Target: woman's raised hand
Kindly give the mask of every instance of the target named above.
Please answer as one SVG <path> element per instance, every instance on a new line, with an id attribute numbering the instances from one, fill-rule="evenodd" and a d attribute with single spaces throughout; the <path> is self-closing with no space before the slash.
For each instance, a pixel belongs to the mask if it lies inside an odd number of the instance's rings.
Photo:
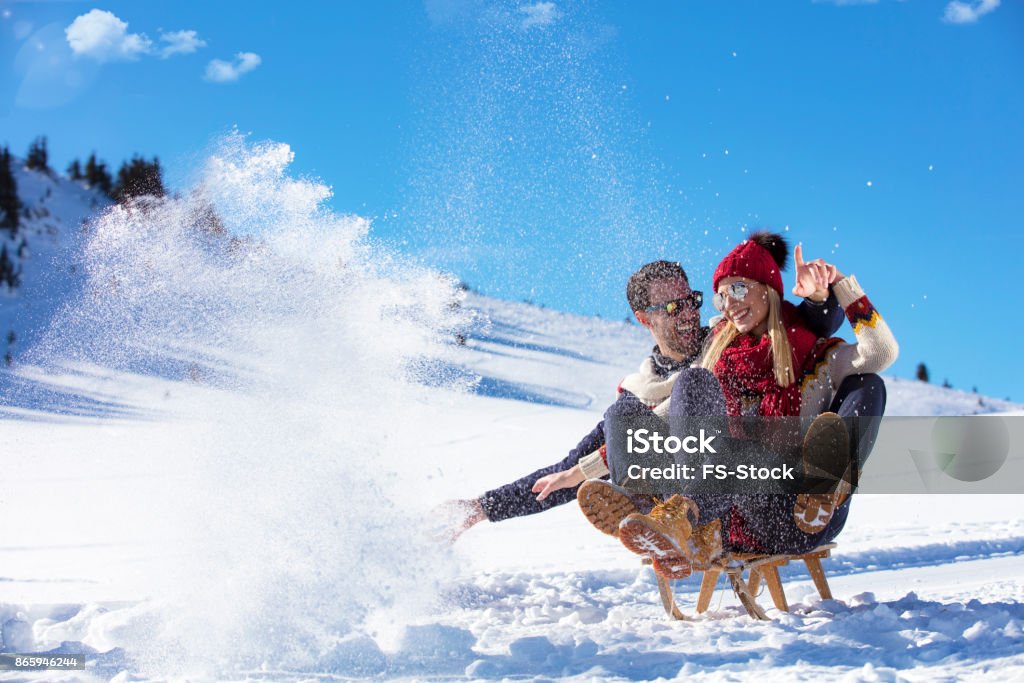
<path id="1" fill-rule="evenodd" d="M 798 244 L 794 251 L 794 257 L 796 269 L 795 276 L 795 284 L 792 290 L 794 295 L 820 302 L 827 300 L 829 285 L 839 279 L 839 273 L 835 266 L 819 258 L 809 262 L 803 261 L 802 244 Z"/>

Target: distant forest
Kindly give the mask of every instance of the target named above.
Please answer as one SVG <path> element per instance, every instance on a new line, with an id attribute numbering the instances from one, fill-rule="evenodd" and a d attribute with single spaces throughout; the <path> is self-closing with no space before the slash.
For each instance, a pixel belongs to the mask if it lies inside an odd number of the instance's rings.
<path id="1" fill-rule="evenodd" d="M 84 163 L 76 157 L 68 166 L 66 173 L 69 179 L 99 192 L 120 203 L 142 196 L 162 196 L 166 194 L 159 159 L 154 156 L 150 161 L 137 154 L 122 163 L 114 177 L 106 164 L 93 151 Z M 21 272 L 7 246 L 8 242 L 16 246 L 21 220 L 29 217 L 23 211 L 18 192 L 16 178 L 11 167 L 13 158 L 7 145 L 0 149 L 0 238 L 7 236 L 0 246 L 0 286 L 6 285 L 10 291 L 20 286 Z M 49 163 L 49 154 L 46 136 L 40 136 L 31 142 L 25 156 L 25 168 L 56 177 Z"/>

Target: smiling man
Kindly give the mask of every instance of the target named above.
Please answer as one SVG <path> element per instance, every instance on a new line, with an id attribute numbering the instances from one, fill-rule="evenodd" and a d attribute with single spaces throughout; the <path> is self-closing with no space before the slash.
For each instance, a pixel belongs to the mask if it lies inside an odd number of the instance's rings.
<path id="1" fill-rule="evenodd" d="M 609 410 L 620 414 L 648 410 L 669 396 L 680 369 L 690 366 L 699 356 L 708 328 L 700 326 L 700 310 L 703 300 L 702 292 L 692 290 L 685 272 L 679 262 L 657 261 L 645 265 L 630 277 L 626 289 L 627 300 L 638 322 L 649 330 L 655 343 L 651 355 L 643 361 L 638 372 L 629 375 L 619 384 L 617 401 Z M 441 507 L 452 523 L 447 535 L 453 541 L 474 525 L 485 520 L 493 522 L 538 513 L 576 499 L 578 486 L 588 478 L 605 476 L 606 470 L 602 452 L 606 440 L 603 420 L 559 462 L 531 473 L 473 499 L 449 501 Z M 842 309 L 831 293 L 820 292 L 804 300 L 798 308 L 810 328 L 820 336 L 829 337 L 837 330 L 843 319 Z"/>

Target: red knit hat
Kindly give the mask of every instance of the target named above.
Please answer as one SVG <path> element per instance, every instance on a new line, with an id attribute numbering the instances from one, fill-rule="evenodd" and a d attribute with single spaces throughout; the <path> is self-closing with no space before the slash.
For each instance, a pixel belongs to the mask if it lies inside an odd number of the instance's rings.
<path id="1" fill-rule="evenodd" d="M 720 263 L 715 270 L 713 278 L 713 287 L 717 291 L 720 281 L 728 277 L 745 277 L 765 284 L 776 290 L 780 297 L 784 297 L 781 269 L 766 248 L 751 240 L 746 240 L 735 247 Z"/>

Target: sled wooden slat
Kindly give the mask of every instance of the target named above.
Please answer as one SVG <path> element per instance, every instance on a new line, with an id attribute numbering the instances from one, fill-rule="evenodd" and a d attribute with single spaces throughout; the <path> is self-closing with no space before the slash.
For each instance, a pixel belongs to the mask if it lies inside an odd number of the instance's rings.
<path id="1" fill-rule="evenodd" d="M 822 567 L 820 558 L 815 557 L 813 558 L 807 558 L 805 561 L 809 572 L 815 585 L 823 599 L 832 599 L 832 594 Z"/>
<path id="2" fill-rule="evenodd" d="M 750 568 L 747 584 L 748 591 L 753 595 L 757 595 L 759 591 L 762 577 L 760 569 L 756 567 L 751 569 Z"/>
<path id="3" fill-rule="evenodd" d="M 747 612 L 752 618 L 763 620 L 770 619 L 756 601 L 763 580 L 766 585 L 775 607 L 783 612 L 789 609 L 778 569 L 794 560 L 799 560 L 805 563 L 816 588 L 823 599 L 833 599 L 821 561 L 828 557 L 837 544 L 830 542 L 807 553 L 796 555 L 761 555 L 750 553 L 734 553 L 725 555 L 713 565 L 705 569 L 695 569 L 693 573 L 703 573 L 696 608 L 698 614 L 704 613 L 709 607 L 720 576 L 723 572 L 727 574 L 732 588 Z M 660 598 L 667 614 L 673 619 L 682 620 L 688 619 L 676 604 L 669 581 L 658 575 L 657 580 Z M 644 559 L 644 565 L 650 564 L 650 559 Z M 742 578 L 746 571 L 747 579 Z"/>
<path id="4" fill-rule="evenodd" d="M 788 611 L 788 605 L 778 571 L 778 566 L 772 565 L 764 569 L 766 582 L 775 607 L 781 611 Z M 758 571 L 756 568 L 750 571 Z"/>
<path id="5" fill-rule="evenodd" d="M 721 570 L 714 568 L 704 571 L 697 606 L 697 612 L 702 613 L 708 609 L 720 574 Z"/>
<path id="6" fill-rule="evenodd" d="M 660 576 L 657 576 L 658 582 L 659 593 L 664 609 L 669 616 L 676 620 L 686 620 L 687 618 L 681 611 L 675 602 L 671 588 L 667 580 Z"/>

